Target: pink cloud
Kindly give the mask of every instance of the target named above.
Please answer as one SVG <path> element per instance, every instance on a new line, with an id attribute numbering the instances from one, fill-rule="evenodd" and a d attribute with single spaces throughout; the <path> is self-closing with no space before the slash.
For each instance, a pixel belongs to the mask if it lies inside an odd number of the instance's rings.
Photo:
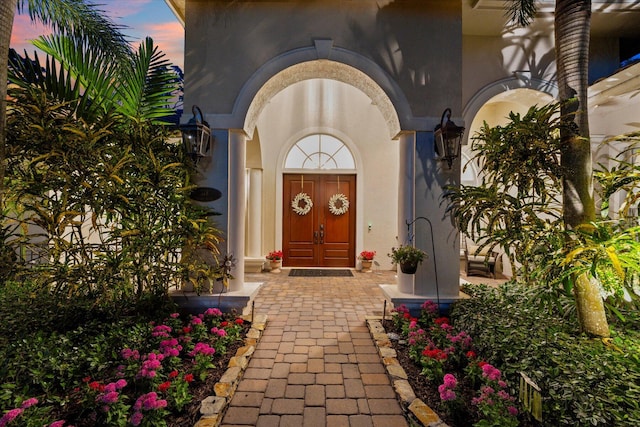
<path id="1" fill-rule="evenodd" d="M 20 53 L 22 53 L 25 49 L 31 54 L 35 49 L 30 41 L 35 39 L 42 35 L 47 35 L 51 33 L 51 29 L 50 28 L 39 23 L 32 23 L 28 15 L 24 14 L 16 14 L 14 18 L 14 22 L 11 35 L 10 46 Z"/>
<path id="2" fill-rule="evenodd" d="M 140 30 L 143 34 L 152 38 L 156 46 L 166 54 L 166 55 L 174 64 L 183 68 L 184 52 L 184 28 L 177 22 L 165 22 L 161 23 L 144 25 Z"/>
<path id="3" fill-rule="evenodd" d="M 99 7 L 117 24 L 124 24 L 129 26 L 122 30 L 137 48 L 140 41 L 138 39 L 148 36 L 152 37 L 156 46 L 163 51 L 168 59 L 175 65 L 183 67 L 184 57 L 184 29 L 177 21 L 171 22 L 145 23 L 139 19 L 131 20 L 137 14 L 147 14 L 143 17 L 152 21 L 153 14 L 149 15 L 149 11 L 161 5 L 153 3 L 163 0 L 127 0 L 125 1 L 113 1 L 103 2 Z M 28 15 L 16 13 L 12 32 L 10 46 L 22 54 L 25 48 L 30 55 L 35 49 L 29 41 L 35 39 L 41 35 L 50 34 L 51 30 L 43 25 L 32 23 Z"/>

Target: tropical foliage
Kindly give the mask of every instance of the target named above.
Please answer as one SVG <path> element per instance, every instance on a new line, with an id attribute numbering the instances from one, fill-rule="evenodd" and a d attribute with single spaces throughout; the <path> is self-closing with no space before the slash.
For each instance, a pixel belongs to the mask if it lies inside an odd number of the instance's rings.
<path id="1" fill-rule="evenodd" d="M 640 333 L 640 318 L 636 310 L 623 308 L 625 323 L 614 317 L 612 337 L 598 340 L 578 334 L 576 314 L 536 303 L 537 289 L 509 282 L 498 289 L 477 285 L 466 286 L 464 290 L 473 297 L 456 303 L 450 315 L 451 322 L 474 338 L 474 348 L 478 355 L 501 370 L 505 379 L 515 385 L 520 379 L 520 372 L 525 373 L 542 390 L 542 423 L 534 422 L 530 425 L 553 426 L 637 426 L 640 422 Z M 570 297 L 561 296 L 559 306 L 572 305 Z"/>
<path id="2" fill-rule="evenodd" d="M 104 15 L 97 5 L 83 0 L 9 0 L 1 2 L 0 10 L 0 49 L 4 52 L 9 52 L 10 41 L 15 13 L 28 13 L 32 21 L 38 21 L 50 26 L 56 33 L 65 34 L 78 41 L 82 40 L 98 49 L 111 54 L 115 60 L 124 60 L 130 56 L 130 47 L 127 43 L 124 35 L 120 32 L 120 28 Z M 5 104 L 0 109 L 0 211 L 4 210 L 5 158 Z M 0 99 L 4 103 L 7 93 L 7 84 L 8 56 L 2 54 L 0 61 Z"/>
<path id="3" fill-rule="evenodd" d="M 598 173 L 604 201 L 602 212 L 614 214 L 609 217 L 572 227 L 567 226 L 562 211 L 562 178 L 566 172 L 559 162 L 562 150 L 561 129 L 565 122 L 559 115 L 559 105 L 554 104 L 541 107 L 533 107 L 523 116 L 511 112 L 507 125 L 491 127 L 485 124 L 474 137 L 472 146 L 482 179 L 480 186 L 463 186 L 449 189 L 445 195 L 460 230 L 485 247 L 501 247 L 507 254 L 516 271 L 515 276 L 539 289 L 538 297 L 556 304 L 561 293 L 568 295 L 573 293 L 576 302 L 590 301 L 597 305 L 604 295 L 611 311 L 618 314 L 620 305 L 634 304 L 640 294 L 638 281 L 640 245 L 637 239 L 639 228 L 622 216 L 630 203 L 634 202 L 638 192 L 637 167 L 627 161 L 621 163 L 612 159 L 617 165 L 611 171 L 603 170 Z M 617 191 L 623 191 L 627 201 L 620 212 L 610 213 L 608 198 Z M 576 304 L 580 320 L 594 313 Z M 608 334 L 606 322 L 599 327 L 602 334 Z M 591 292 L 594 288 L 597 292 L 595 297 Z"/>
<path id="4" fill-rule="evenodd" d="M 43 64 L 38 58 L 20 57 L 14 53 L 10 61 L 11 100 L 7 124 L 7 146 L 6 207 L 3 212 L 2 231 L 7 246 L 12 246 L 1 255 L 21 278 L 30 277 L 44 289 L 74 297 L 88 297 L 119 306 L 118 301 L 129 298 L 140 299 L 146 293 L 165 297 L 170 287 L 191 279 L 196 288 L 211 286 L 222 273 L 212 261 L 217 253 L 218 233 L 208 219 L 210 213 L 189 203 L 190 167 L 184 160 L 179 144 L 170 142 L 169 128 L 164 125 L 173 112 L 171 106 L 179 80 L 151 39 L 147 39 L 136 52 L 130 50 L 126 60 L 92 45 L 87 40 L 55 34 L 36 41 L 36 45 L 47 54 Z M 11 258 L 14 252 L 22 254 L 17 263 Z"/>
<path id="5" fill-rule="evenodd" d="M 471 161 L 476 162 L 482 180 L 480 186 L 464 186 L 448 189 L 445 195 L 460 230 L 483 248 L 503 247 L 512 265 L 519 263 L 523 266 L 513 274 L 522 274 L 524 281 L 532 281 L 533 268 L 547 252 L 549 237 L 562 231 L 561 194 L 561 168 L 559 162 L 560 147 L 559 132 L 560 122 L 557 116 L 559 108 L 556 104 L 542 107 L 531 107 L 524 116 L 513 112 L 509 114 L 510 121 L 504 126 L 489 127 L 485 122 L 473 139 L 471 148 L 475 155 Z"/>

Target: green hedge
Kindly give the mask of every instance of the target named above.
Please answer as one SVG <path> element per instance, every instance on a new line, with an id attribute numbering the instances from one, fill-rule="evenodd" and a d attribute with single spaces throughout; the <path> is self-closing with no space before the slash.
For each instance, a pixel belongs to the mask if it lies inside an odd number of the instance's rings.
<path id="1" fill-rule="evenodd" d="M 612 329 L 612 339 L 605 341 L 590 338 L 579 333 L 577 320 L 571 316 L 566 317 L 537 303 L 534 290 L 511 283 L 499 289 L 482 286 L 472 286 L 465 290 L 474 297 L 460 302 L 453 307 L 451 315 L 452 321 L 462 330 L 466 330 L 473 338 L 478 351 L 487 361 L 505 372 L 511 381 L 518 381 L 520 372 L 524 372 L 542 388 L 543 402 L 543 426 L 571 425 L 588 426 L 640 426 L 640 339 L 638 314 L 630 313 L 626 324 L 613 324 Z"/>

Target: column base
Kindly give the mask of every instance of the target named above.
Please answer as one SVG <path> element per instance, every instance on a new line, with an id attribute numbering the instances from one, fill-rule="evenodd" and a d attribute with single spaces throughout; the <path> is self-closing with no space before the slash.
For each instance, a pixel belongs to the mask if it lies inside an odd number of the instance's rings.
<path id="1" fill-rule="evenodd" d="M 194 292 L 186 292 L 178 290 L 170 292 L 170 297 L 179 307 L 183 311 L 187 313 L 196 315 L 204 312 L 209 308 L 218 308 L 225 313 L 233 311 L 243 315 L 248 314 L 251 310 L 251 303 L 258 292 L 262 282 L 244 282 L 242 290 L 220 293 L 202 293 L 198 295 Z"/>
<path id="2" fill-rule="evenodd" d="M 245 257 L 244 260 L 245 269 L 245 273 L 260 273 L 263 271 L 265 263 L 266 262 L 264 258 L 255 258 Z"/>
<path id="3" fill-rule="evenodd" d="M 458 296 L 439 297 L 439 302 L 437 295 L 417 295 L 409 293 L 405 293 L 398 290 L 398 286 L 393 284 L 383 284 L 379 286 L 386 298 L 393 303 L 394 307 L 397 307 L 403 304 L 408 308 L 412 316 L 417 317 L 420 315 L 421 306 L 425 301 L 429 300 L 439 304 L 440 313 L 447 313 L 449 310 L 452 303 L 461 299 L 471 298 L 462 292 L 459 292 Z"/>

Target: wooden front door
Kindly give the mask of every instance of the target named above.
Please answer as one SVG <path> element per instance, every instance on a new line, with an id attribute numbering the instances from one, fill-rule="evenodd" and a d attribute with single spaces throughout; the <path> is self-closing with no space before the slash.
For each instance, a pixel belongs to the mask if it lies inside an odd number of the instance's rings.
<path id="1" fill-rule="evenodd" d="M 283 238 L 284 266 L 293 267 L 355 267 L 355 195 L 356 175 L 317 175 L 285 174 L 283 182 Z M 306 206 L 301 193 L 307 194 L 312 202 L 312 206 L 307 213 L 304 213 Z M 300 212 L 296 213 L 291 203 L 298 197 L 297 206 Z M 348 208 L 345 213 L 342 200 L 348 200 Z"/>

